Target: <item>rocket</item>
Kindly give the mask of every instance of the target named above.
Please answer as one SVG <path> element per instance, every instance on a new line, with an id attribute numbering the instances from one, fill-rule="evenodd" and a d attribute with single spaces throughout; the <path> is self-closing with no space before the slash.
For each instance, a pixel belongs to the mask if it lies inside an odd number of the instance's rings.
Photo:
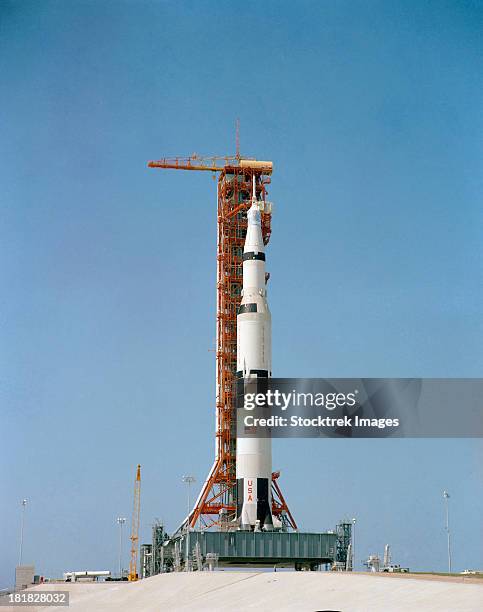
<path id="1" fill-rule="evenodd" d="M 271 376 L 271 316 L 267 301 L 264 245 L 262 236 L 260 208 L 256 198 L 255 181 L 254 176 L 252 202 L 247 214 L 248 224 L 243 256 L 243 283 L 242 298 L 237 317 L 237 379 L 248 379 L 267 378 Z M 236 449 L 237 508 L 236 513 L 237 527 L 242 530 L 272 530 L 279 521 L 272 516 L 271 483 L 272 467 L 271 438 L 237 437 Z"/>

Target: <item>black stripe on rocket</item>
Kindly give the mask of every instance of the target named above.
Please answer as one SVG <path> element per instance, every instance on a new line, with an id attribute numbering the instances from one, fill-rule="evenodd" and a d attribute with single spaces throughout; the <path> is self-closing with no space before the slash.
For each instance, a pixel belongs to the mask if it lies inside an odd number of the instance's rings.
<path id="1" fill-rule="evenodd" d="M 243 254 L 243 261 L 257 260 L 264 261 L 266 260 L 265 255 L 265 253 L 259 252 L 248 252 Z"/>
<path id="2" fill-rule="evenodd" d="M 270 375 L 272 374 L 268 370 L 254 369 L 250 369 L 246 374 L 247 377 L 251 376 L 255 376 L 258 378 L 268 378 L 270 373 Z M 244 372 L 241 370 L 236 372 L 236 378 L 239 379 L 244 378 Z"/>

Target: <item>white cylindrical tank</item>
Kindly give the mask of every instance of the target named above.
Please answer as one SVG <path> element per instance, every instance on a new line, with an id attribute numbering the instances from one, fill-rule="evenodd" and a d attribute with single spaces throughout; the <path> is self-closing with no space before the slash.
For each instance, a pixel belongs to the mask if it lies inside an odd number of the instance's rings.
<path id="1" fill-rule="evenodd" d="M 273 169 L 273 162 L 271 161 L 252 160 L 246 159 L 240 159 L 239 164 L 241 168 L 252 168 L 260 170 L 263 170 L 271 172 Z"/>
<path id="2" fill-rule="evenodd" d="M 243 256 L 243 285 L 242 298 L 237 318 L 237 378 L 267 378 L 271 376 L 271 317 L 267 301 L 265 266 L 265 256 L 261 225 L 261 218 L 259 206 L 254 195 L 251 207 L 247 213 L 248 224 Z M 236 454 L 237 502 L 237 521 L 240 529 L 251 530 L 258 528 L 269 530 L 273 529 L 273 521 L 271 505 L 271 481 L 272 467 L 270 438 L 252 438 L 238 437 L 237 441 Z"/>

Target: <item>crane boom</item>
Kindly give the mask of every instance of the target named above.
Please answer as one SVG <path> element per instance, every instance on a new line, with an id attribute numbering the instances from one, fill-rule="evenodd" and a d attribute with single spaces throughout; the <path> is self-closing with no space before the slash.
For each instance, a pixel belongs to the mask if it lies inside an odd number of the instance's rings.
<path id="1" fill-rule="evenodd" d="M 236 156 L 216 157 L 201 157 L 195 154 L 189 157 L 183 157 L 165 158 L 155 161 L 150 161 L 147 167 L 156 168 L 206 171 L 217 172 L 222 170 L 224 166 L 219 164 L 219 161 L 223 160 L 224 165 L 234 164 L 238 162 Z"/>
<path id="2" fill-rule="evenodd" d="M 141 466 L 138 464 L 134 486 L 133 515 L 132 513 L 131 543 L 131 556 L 129 573 L 128 578 L 129 581 L 134 581 L 138 580 L 137 564 L 138 562 L 139 536 L 140 510 L 140 500 L 141 478 Z"/>
<path id="3" fill-rule="evenodd" d="M 148 167 L 155 168 L 204 171 L 219 172 L 230 166 L 255 169 L 262 171 L 266 174 L 271 174 L 273 166 L 272 162 L 268 161 L 261 161 L 250 158 L 242 158 L 238 155 L 232 156 L 220 156 L 204 157 L 194 154 L 189 157 L 181 157 L 163 158 L 159 160 L 148 162 Z"/>

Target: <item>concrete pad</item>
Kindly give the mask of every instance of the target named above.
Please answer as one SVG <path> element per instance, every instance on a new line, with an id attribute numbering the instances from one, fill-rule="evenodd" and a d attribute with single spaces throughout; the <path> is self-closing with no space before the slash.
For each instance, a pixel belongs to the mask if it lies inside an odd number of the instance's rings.
<path id="1" fill-rule="evenodd" d="M 219 571 L 186 574 L 182 573 L 164 574 L 134 583 L 86 583 L 44 584 L 29 590 L 34 591 L 69 590 L 70 594 L 69 612 L 103 612 L 194 611 L 219 611 L 242 612 L 249 611 L 270 612 L 274 610 L 301 611 L 382 612 L 480 612 L 483 608 L 483 584 L 453 580 L 439 580 L 432 576 L 427 581 L 424 577 L 398 576 L 396 580 L 387 576 L 359 573 L 354 574 L 323 572 L 237 572 Z M 60 612 L 60 607 L 28 607 L 31 612 L 41 611 Z M 2 610 L 19 610 L 2 607 Z"/>

